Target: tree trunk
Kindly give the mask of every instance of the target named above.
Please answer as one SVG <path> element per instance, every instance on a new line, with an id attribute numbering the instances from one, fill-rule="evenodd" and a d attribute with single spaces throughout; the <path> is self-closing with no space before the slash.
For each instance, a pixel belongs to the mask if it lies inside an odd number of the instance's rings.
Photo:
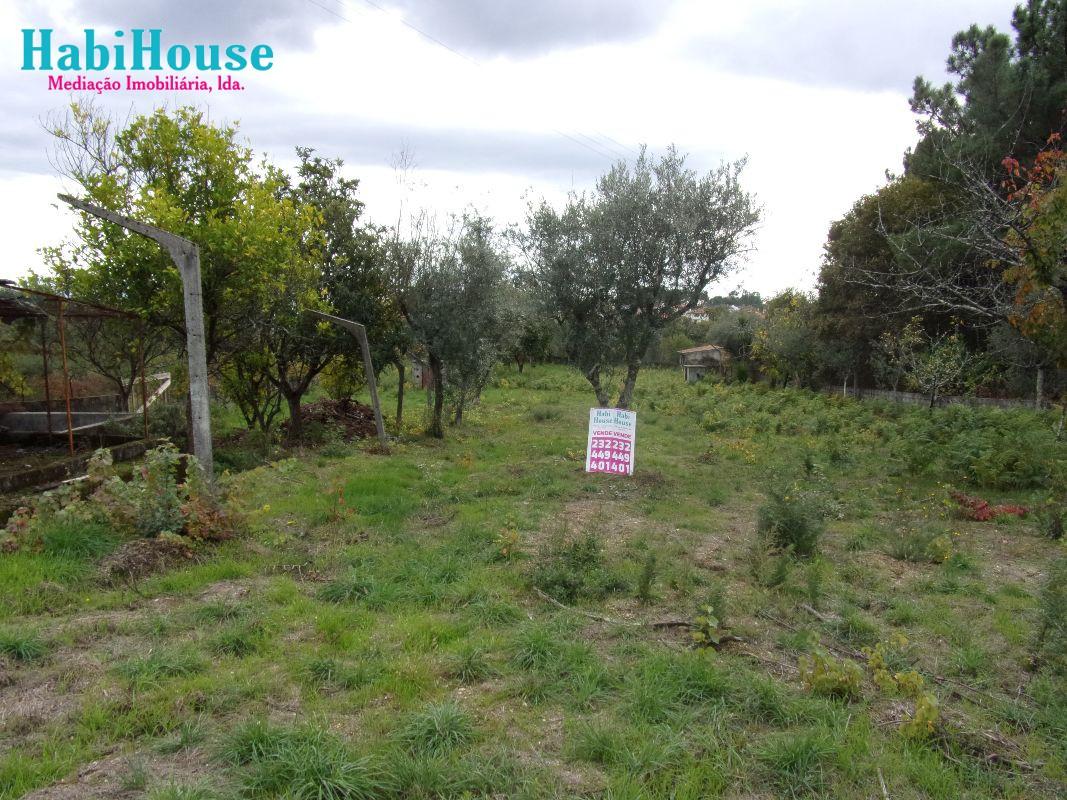
<path id="1" fill-rule="evenodd" d="M 284 391 L 284 395 L 289 409 L 290 419 L 288 437 L 290 445 L 298 443 L 302 440 L 303 430 L 301 404 L 301 392 Z"/>
<path id="2" fill-rule="evenodd" d="M 460 425 L 462 421 L 464 409 L 464 401 L 462 396 L 457 403 L 454 412 L 453 425 L 456 426 Z"/>
<path id="3" fill-rule="evenodd" d="M 1039 411 L 1043 408 L 1043 403 L 1044 367 L 1039 365 L 1036 370 L 1035 389 L 1035 409 Z"/>
<path id="4" fill-rule="evenodd" d="M 625 409 L 629 409 L 631 403 L 640 366 L 640 361 L 632 361 L 628 366 L 625 380 L 618 399 L 618 408 Z"/>
<path id="5" fill-rule="evenodd" d="M 396 413 L 396 426 L 398 435 L 402 427 L 405 384 L 405 366 L 403 358 L 399 358 L 393 361 L 398 371 L 398 383 Z"/>
<path id="6" fill-rule="evenodd" d="M 599 407 L 607 407 L 610 402 L 610 398 L 601 383 L 600 378 L 600 367 L 598 364 L 585 374 L 585 376 L 593 388 Z"/>
<path id="7" fill-rule="evenodd" d="M 843 386 L 843 397 L 848 397 L 848 373 L 846 372 L 844 377 Z"/>
<path id="8" fill-rule="evenodd" d="M 518 373 L 522 375 L 523 371 L 525 362 L 525 356 L 518 356 L 516 359 L 518 367 Z"/>
<path id="9" fill-rule="evenodd" d="M 1057 426 L 1056 435 L 1057 441 L 1061 438 L 1064 428 L 1065 419 L 1067 419 L 1067 398 L 1064 398 L 1063 406 L 1061 412 L 1060 418 Z"/>
<path id="10" fill-rule="evenodd" d="M 429 361 L 433 382 L 433 410 L 429 433 L 433 438 L 444 439 L 444 434 L 442 424 L 443 405 L 444 399 L 443 376 L 443 365 L 439 358 L 434 354 L 430 352 Z"/>

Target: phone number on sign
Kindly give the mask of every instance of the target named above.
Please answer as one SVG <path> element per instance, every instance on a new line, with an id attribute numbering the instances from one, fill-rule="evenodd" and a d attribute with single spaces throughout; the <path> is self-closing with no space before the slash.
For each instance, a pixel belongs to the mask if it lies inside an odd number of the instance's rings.
<path id="1" fill-rule="evenodd" d="M 631 442 L 624 440 L 613 438 L 599 438 L 593 437 L 590 443 L 590 449 L 603 449 L 616 450 L 628 453 L 631 449 Z"/>
<path id="2" fill-rule="evenodd" d="M 609 472 L 629 474 L 629 463 L 622 461 L 589 460 L 589 470 L 600 472 Z"/>

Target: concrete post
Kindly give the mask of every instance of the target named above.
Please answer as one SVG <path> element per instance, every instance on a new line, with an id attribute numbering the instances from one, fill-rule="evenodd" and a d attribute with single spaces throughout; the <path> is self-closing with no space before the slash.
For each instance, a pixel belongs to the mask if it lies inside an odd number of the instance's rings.
<path id="1" fill-rule="evenodd" d="M 385 431 L 376 384 L 376 380 L 365 326 L 356 322 L 314 310 L 308 310 L 313 316 L 333 323 L 347 330 L 355 336 L 360 344 L 369 391 L 371 397 L 377 433 L 381 447 L 388 453 L 388 439 Z"/>
<path id="2" fill-rule="evenodd" d="M 213 464 L 202 296 L 202 287 L 199 252 L 198 246 L 192 241 L 154 226 L 124 216 L 109 210 L 61 193 L 59 198 L 73 207 L 158 242 L 168 253 L 178 268 L 182 280 L 185 312 L 191 417 L 193 450 L 207 478 L 213 479 Z"/>

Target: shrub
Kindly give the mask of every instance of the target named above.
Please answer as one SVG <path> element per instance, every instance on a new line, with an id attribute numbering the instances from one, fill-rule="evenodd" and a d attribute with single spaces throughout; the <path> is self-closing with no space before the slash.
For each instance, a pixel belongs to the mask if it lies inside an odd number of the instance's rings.
<path id="1" fill-rule="evenodd" d="M 582 537 L 566 540 L 544 552 L 535 568 L 533 581 L 535 586 L 561 602 L 572 602 L 581 598 L 601 598 L 610 592 L 624 587 L 624 583 L 617 576 L 605 569 L 599 539 L 593 532 Z"/>
<path id="2" fill-rule="evenodd" d="M 918 563 L 943 564 L 953 555 L 953 544 L 950 536 L 938 530 L 917 531 L 906 527 L 900 530 L 890 539 L 886 553 L 897 560 Z"/>
<path id="3" fill-rule="evenodd" d="M 851 699 L 858 697 L 860 693 L 863 674 L 859 665 L 849 659 L 838 659 L 825 651 L 817 650 L 810 655 L 802 655 L 797 662 L 801 681 L 813 693 L 829 696 Z"/>
<path id="4" fill-rule="evenodd" d="M 819 540 L 825 527 L 825 504 L 815 492 L 796 483 L 786 487 L 774 487 L 767 491 L 767 501 L 760 507 L 758 517 L 758 532 L 769 540 L 772 547 L 782 551 L 787 551 L 798 557 L 810 557 L 817 552 Z"/>
<path id="5" fill-rule="evenodd" d="M 226 504 L 193 463 L 189 462 L 185 482 L 178 481 L 179 465 L 183 458 L 172 444 L 167 443 L 146 452 L 144 462 L 128 482 L 113 474 L 111 452 L 99 449 L 89 462 L 87 487 L 94 491 L 85 498 L 73 484 L 66 484 L 39 497 L 32 508 L 20 508 L 9 521 L 6 530 L 14 539 L 15 547 L 26 542 L 38 542 L 74 557 L 91 557 L 112 550 L 118 534 L 152 537 L 164 534 L 184 534 L 195 539 L 216 540 L 228 538 L 236 532 L 239 523 L 226 509 Z"/>
<path id="6" fill-rule="evenodd" d="M 1051 563 L 1040 596 L 1040 613 L 1039 630 L 1037 642 L 1039 651 L 1046 659 L 1054 671 L 1062 673 L 1067 671 L 1067 556 L 1060 556 Z"/>
<path id="7" fill-rule="evenodd" d="M 638 579 L 635 595 L 642 603 L 649 603 L 652 599 L 652 588 L 655 580 L 656 566 L 656 553 L 650 552 L 643 563 Z"/>

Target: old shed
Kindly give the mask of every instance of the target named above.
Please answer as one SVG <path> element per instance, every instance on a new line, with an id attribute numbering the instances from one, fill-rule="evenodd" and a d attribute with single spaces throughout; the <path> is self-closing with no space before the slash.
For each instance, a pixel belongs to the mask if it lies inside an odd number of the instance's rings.
<path id="1" fill-rule="evenodd" d="M 719 345 L 707 344 L 677 351 L 679 355 L 679 362 L 687 382 L 694 382 L 701 379 L 710 371 L 725 373 L 729 360 L 729 354 Z"/>

